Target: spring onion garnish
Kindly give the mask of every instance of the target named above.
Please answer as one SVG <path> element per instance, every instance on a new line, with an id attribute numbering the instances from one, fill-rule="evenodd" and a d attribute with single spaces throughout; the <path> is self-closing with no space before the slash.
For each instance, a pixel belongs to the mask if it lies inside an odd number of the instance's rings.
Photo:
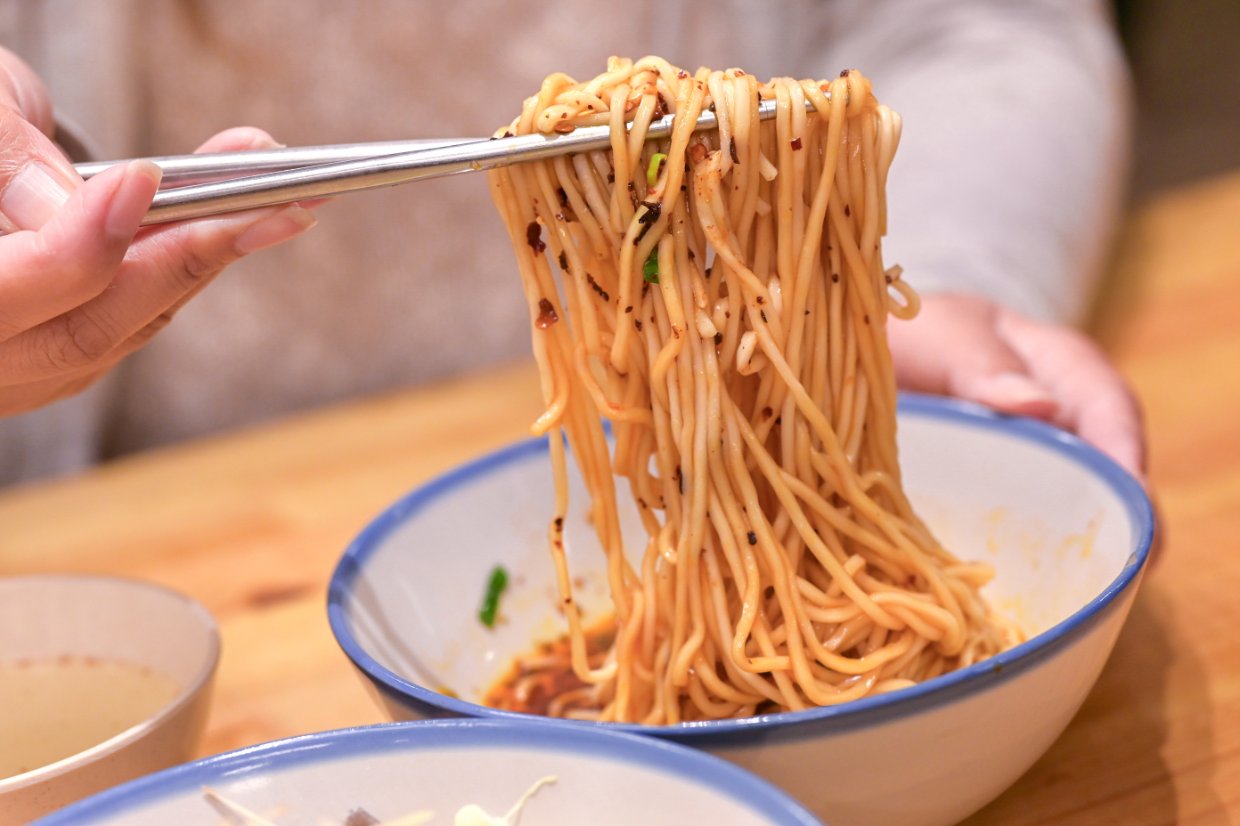
<path id="1" fill-rule="evenodd" d="M 667 157 L 666 153 L 655 153 L 651 159 L 647 169 L 647 178 L 648 186 L 655 186 L 660 172 Z"/>
<path id="2" fill-rule="evenodd" d="M 506 569 L 502 566 L 497 565 L 492 570 L 488 578 L 487 584 L 479 614 L 479 618 L 483 625 L 489 628 L 493 627 L 497 617 L 500 597 L 508 585 L 509 578 Z"/>
<path id="3" fill-rule="evenodd" d="M 658 252 L 657 248 L 652 250 L 649 256 L 643 266 L 643 277 L 646 282 L 654 284 L 659 284 L 659 273 Z"/>

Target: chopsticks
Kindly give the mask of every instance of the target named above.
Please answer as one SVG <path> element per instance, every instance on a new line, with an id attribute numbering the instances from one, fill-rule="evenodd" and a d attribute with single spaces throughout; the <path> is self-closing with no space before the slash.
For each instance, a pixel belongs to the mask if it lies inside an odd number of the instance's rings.
<path id="1" fill-rule="evenodd" d="M 299 147 L 285 147 L 147 158 L 163 170 L 161 189 L 222 179 L 345 161 L 358 160 L 484 140 L 480 138 L 468 139 L 420 139 Z M 88 179 L 123 161 L 78 162 L 74 168 L 83 179 Z"/>
<path id="2" fill-rule="evenodd" d="M 558 155 L 606 149 L 610 146 L 610 126 L 581 127 L 570 133 L 549 135 L 537 134 L 491 139 L 386 142 L 223 153 L 212 156 L 177 156 L 151 159 L 170 171 L 169 183 L 243 173 L 245 177 L 194 183 L 158 191 L 143 222 L 144 226 L 320 198 L 548 158 Z M 668 115 L 651 123 L 646 139 L 658 139 L 671 135 L 675 115 Z M 717 128 L 716 114 L 707 111 L 698 118 L 694 131 Z M 76 165 L 85 178 L 121 161 Z M 768 100 L 758 103 L 759 119 L 774 118 L 778 103 Z"/>

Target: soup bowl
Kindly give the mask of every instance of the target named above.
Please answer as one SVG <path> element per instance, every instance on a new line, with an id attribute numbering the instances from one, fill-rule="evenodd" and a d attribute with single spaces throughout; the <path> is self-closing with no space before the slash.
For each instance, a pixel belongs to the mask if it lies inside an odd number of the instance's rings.
<path id="1" fill-rule="evenodd" d="M 819 821 L 782 791 L 727 762 L 675 744 L 607 730 L 533 728 L 507 722 L 457 719 L 379 725 L 311 734 L 242 749 L 157 773 L 93 797 L 39 821 L 39 826 L 165 826 L 217 826 L 220 815 L 204 798 L 205 786 L 228 802 L 282 825 L 345 823 L 350 811 L 360 809 L 386 823 L 423 813 L 433 816 L 429 823 L 451 823 L 455 812 L 470 804 L 493 816 L 502 816 L 543 779 L 551 780 L 528 797 L 514 823 L 670 826 L 696 821 L 734 826 L 812 826 Z"/>
<path id="2" fill-rule="evenodd" d="M 217 625 L 204 607 L 189 598 L 153 584 L 121 578 L 81 575 L 35 575 L 0 578 L 0 679 L 11 681 L 0 696 L 25 686 L 0 712 L 0 758 L 5 766 L 26 764 L 28 770 L 0 779 L 0 826 L 16 826 L 101 790 L 191 758 L 205 727 L 220 647 Z M 31 672 L 37 672 L 40 682 L 30 682 Z"/>
<path id="3" fill-rule="evenodd" d="M 1016 621 L 1028 640 L 992 658 L 905 689 L 834 706 L 736 719 L 656 726 L 558 720 L 488 708 L 478 701 L 518 655 L 564 632 L 545 537 L 553 490 L 545 439 L 522 442 L 457 468 L 411 492 L 370 522 L 346 551 L 329 583 L 328 612 L 333 634 L 393 719 L 464 716 L 517 721 L 554 728 L 607 727 L 687 744 L 725 758 L 777 784 L 832 824 L 953 824 L 993 799 L 1028 769 L 1064 729 L 1098 677 L 1127 616 L 1149 554 L 1154 525 L 1151 505 L 1139 482 L 1082 440 L 1040 422 L 1003 416 L 974 405 L 935 397 L 904 395 L 899 406 L 899 448 L 905 487 L 918 513 L 944 544 L 962 558 L 990 563 L 996 575 L 984 592 L 997 610 Z M 603 616 L 609 608 L 602 554 L 585 519 L 576 515 L 565 523 L 565 543 L 580 605 L 588 616 Z M 501 606 L 502 621 L 489 629 L 478 620 L 478 605 L 489 573 L 500 564 L 513 576 Z M 642 535 L 635 511 L 623 513 L 625 537 Z M 572 502 L 585 501 L 584 488 L 573 475 Z"/>

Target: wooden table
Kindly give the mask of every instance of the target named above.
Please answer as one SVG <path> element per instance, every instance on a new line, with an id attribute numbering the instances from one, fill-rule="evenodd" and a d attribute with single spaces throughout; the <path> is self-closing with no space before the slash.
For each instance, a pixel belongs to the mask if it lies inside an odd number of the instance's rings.
<path id="1" fill-rule="evenodd" d="M 541 406 L 530 367 L 521 365 L 460 382 L 357 403 L 229 436 L 205 440 L 119 461 L 74 478 L 9 490 L 0 496 L 0 574 L 55 571 L 104 572 L 153 579 L 203 601 L 221 623 L 224 647 L 213 713 L 201 752 L 207 754 L 292 734 L 377 721 L 382 719 L 330 635 L 325 616 L 325 588 L 331 569 L 351 537 L 371 516 L 413 485 L 469 457 L 520 437 Z M 969 822 L 973 824 L 1223 824 L 1240 806 L 1240 425 L 1240 175 L 1174 193 L 1137 212 L 1120 242 L 1121 253 L 1094 330 L 1135 385 L 1148 415 L 1153 485 L 1168 526 L 1163 558 L 1146 583 L 1113 657 L 1079 715 L 1045 757 L 1005 795 Z"/>

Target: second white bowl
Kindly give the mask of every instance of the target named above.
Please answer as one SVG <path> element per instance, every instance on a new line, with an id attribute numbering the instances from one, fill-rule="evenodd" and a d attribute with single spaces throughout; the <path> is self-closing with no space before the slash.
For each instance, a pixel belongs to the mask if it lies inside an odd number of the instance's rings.
<path id="1" fill-rule="evenodd" d="M 432 824 L 448 824 L 461 807 L 472 803 L 492 815 L 504 815 L 540 778 L 556 778 L 528 799 L 518 823 L 551 826 L 678 826 L 693 822 L 734 826 L 815 826 L 815 818 L 779 790 L 725 762 L 692 750 L 647 738 L 597 730 L 555 730 L 480 720 L 445 720 L 420 723 L 379 725 L 306 735 L 226 753 L 152 775 L 84 801 L 39 822 L 39 826 L 217 826 L 222 820 L 203 798 L 203 786 L 211 787 L 233 802 L 285 826 L 343 822 L 348 811 L 359 808 L 388 822 L 415 812 L 432 812 Z"/>

